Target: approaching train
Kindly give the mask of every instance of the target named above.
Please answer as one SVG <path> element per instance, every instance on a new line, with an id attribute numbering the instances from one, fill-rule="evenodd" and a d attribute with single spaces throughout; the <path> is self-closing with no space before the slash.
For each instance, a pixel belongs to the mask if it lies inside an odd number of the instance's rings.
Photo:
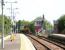
<path id="1" fill-rule="evenodd" d="M 26 34 L 27 34 L 31 33 L 30 32 L 29 26 L 25 25 L 22 30 L 19 31 Z"/>
<path id="2" fill-rule="evenodd" d="M 53 39 L 57 40 L 61 42 L 65 42 L 65 35 L 63 34 L 51 34 L 47 37 L 49 38 L 53 40 Z"/>

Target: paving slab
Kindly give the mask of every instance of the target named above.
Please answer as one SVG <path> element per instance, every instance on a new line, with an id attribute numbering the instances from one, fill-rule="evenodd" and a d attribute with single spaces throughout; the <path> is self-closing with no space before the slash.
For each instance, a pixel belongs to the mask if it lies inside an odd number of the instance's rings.
<path id="1" fill-rule="evenodd" d="M 8 40 L 5 40 L 4 46 L 5 45 L 5 48 L 3 49 L 1 48 L 1 43 L 0 43 L 0 50 L 36 50 L 34 47 L 32 43 L 24 34 L 15 34 L 16 36 L 15 36 L 15 40 L 11 42 L 10 38 Z M 7 39 L 7 38 L 6 39 Z"/>
<path id="2" fill-rule="evenodd" d="M 1 47 L 1 42 L 0 45 L 0 50 L 16 50 L 20 50 L 20 35 L 17 34 L 15 37 L 16 37 L 14 41 L 11 42 L 10 37 L 7 41 L 6 39 L 4 44 L 5 46 L 5 48 L 3 49 Z"/>

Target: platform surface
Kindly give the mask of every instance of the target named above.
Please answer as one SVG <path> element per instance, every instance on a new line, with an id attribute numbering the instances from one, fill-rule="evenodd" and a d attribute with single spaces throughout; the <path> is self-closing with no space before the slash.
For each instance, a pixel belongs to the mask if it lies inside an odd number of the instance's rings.
<path id="1" fill-rule="evenodd" d="M 35 49 L 33 45 L 29 39 L 23 34 L 16 34 L 15 39 L 15 40 L 11 42 L 10 40 L 10 36 L 9 39 L 7 36 L 5 39 L 5 43 L 4 44 L 5 48 L 3 49 L 1 47 L 1 42 L 0 43 L 0 50 L 36 50 Z M 0 40 L 1 41 L 1 39 Z"/>

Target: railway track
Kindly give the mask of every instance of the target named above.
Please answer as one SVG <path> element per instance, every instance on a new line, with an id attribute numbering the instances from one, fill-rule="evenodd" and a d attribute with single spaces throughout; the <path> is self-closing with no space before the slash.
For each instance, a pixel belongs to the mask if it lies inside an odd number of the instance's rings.
<path id="1" fill-rule="evenodd" d="M 65 45 L 65 40 L 63 43 L 60 39 L 60 41 L 55 39 L 49 38 L 49 40 L 53 41 L 62 45 Z"/>
<path id="2" fill-rule="evenodd" d="M 29 36 L 27 37 L 29 38 L 36 49 L 37 50 L 51 50 L 45 46 L 36 40 L 35 40 Z"/>
<path id="3" fill-rule="evenodd" d="M 46 41 L 51 43 L 61 48 L 65 49 L 65 45 L 62 44 L 54 41 L 50 40 L 49 39 L 45 37 L 41 37 L 41 39 L 46 40 Z M 40 38 L 40 37 L 39 36 L 39 38 Z"/>
<path id="4" fill-rule="evenodd" d="M 32 42 L 33 41 L 34 46 L 37 48 L 34 43 L 39 43 L 37 45 L 39 44 L 39 46 L 41 45 L 44 46 L 42 47 L 46 49 L 43 50 L 65 50 L 65 48 L 58 45 L 54 44 L 50 42 L 46 39 L 47 40 L 43 39 L 42 39 L 32 35 L 27 35 Z M 39 49 L 40 50 L 41 50 L 41 48 Z M 33 40 L 31 40 L 31 39 L 32 39 Z M 36 42 L 34 42 L 34 41 L 35 41 Z"/>

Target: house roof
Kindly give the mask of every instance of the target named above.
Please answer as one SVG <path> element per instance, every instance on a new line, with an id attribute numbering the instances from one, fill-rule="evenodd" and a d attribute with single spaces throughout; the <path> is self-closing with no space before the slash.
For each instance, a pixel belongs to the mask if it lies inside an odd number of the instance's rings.
<path id="1" fill-rule="evenodd" d="M 35 21 L 42 21 L 44 19 L 41 17 L 39 17 L 34 20 Z"/>

